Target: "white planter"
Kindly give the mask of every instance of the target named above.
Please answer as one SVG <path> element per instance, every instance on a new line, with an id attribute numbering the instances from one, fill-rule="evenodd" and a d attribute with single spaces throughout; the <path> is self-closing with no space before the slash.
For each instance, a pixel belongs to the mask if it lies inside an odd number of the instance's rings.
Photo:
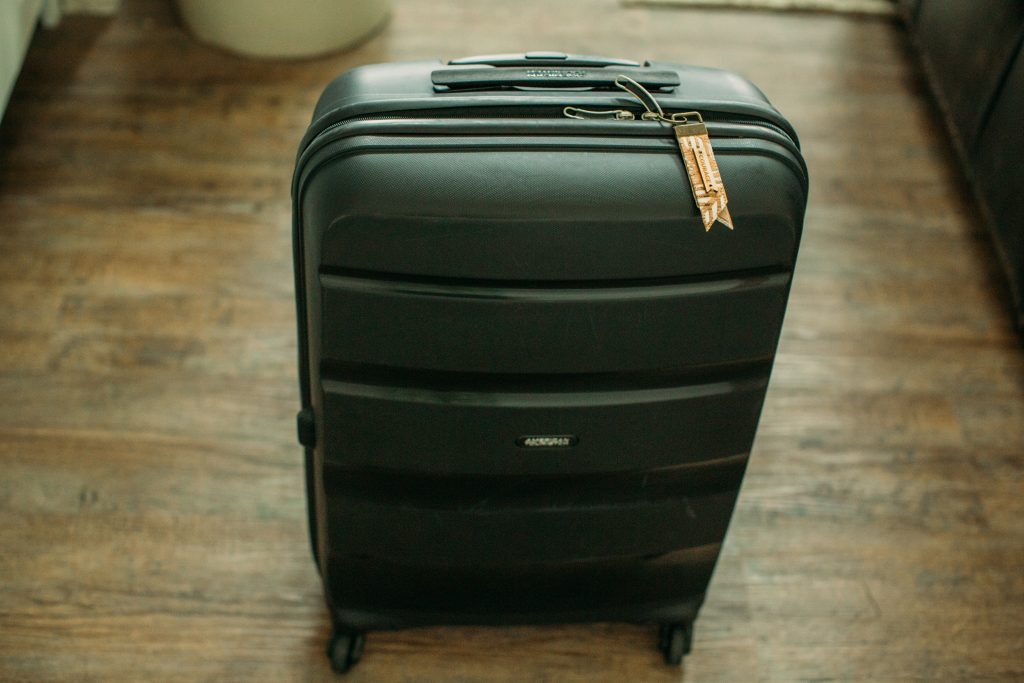
<path id="1" fill-rule="evenodd" d="M 360 41 L 387 19 L 390 0 L 238 0 L 177 0 L 181 16 L 188 27 L 201 40 L 245 55 L 265 57 L 303 57 L 342 49 Z"/>

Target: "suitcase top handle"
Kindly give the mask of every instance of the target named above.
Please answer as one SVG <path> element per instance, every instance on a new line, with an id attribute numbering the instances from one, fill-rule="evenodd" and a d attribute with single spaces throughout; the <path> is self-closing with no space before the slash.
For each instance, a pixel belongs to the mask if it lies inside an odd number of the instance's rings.
<path id="1" fill-rule="evenodd" d="M 476 65 L 487 65 L 499 67 L 546 65 L 564 66 L 587 66 L 592 67 L 615 66 L 637 67 L 641 66 L 638 62 L 622 59 L 588 55 L 570 55 L 564 52 L 544 51 L 525 52 L 527 53 L 511 54 L 480 55 L 450 60 L 447 64 L 455 66 Z"/>
<path id="2" fill-rule="evenodd" d="M 530 88 L 577 88 L 616 89 L 616 77 L 625 75 L 649 89 L 666 91 L 681 84 L 676 71 L 652 69 L 627 60 L 549 52 L 532 52 L 521 55 L 494 55 L 464 58 L 450 61 L 448 67 L 435 70 L 430 75 L 436 91 L 444 91 L 474 89 L 479 90 L 502 89 L 521 87 Z"/>

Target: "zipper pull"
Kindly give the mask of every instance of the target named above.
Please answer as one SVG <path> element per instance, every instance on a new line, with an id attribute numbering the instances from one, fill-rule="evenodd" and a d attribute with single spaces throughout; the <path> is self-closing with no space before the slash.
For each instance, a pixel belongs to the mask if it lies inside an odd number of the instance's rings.
<path id="1" fill-rule="evenodd" d="M 627 110 L 618 109 L 612 110 L 590 110 L 568 106 L 563 109 L 564 116 L 576 119 L 604 119 L 627 120 L 635 120 L 634 114 Z"/>
<path id="2" fill-rule="evenodd" d="M 646 110 L 640 118 L 667 123 L 672 126 L 684 164 L 692 193 L 706 232 L 710 230 L 715 221 L 720 221 L 731 230 L 735 228 L 727 207 L 728 201 L 725 189 L 706 128 L 700 113 L 695 111 L 666 115 L 652 94 L 636 81 L 620 74 L 615 81 L 616 85 L 639 100 Z"/>

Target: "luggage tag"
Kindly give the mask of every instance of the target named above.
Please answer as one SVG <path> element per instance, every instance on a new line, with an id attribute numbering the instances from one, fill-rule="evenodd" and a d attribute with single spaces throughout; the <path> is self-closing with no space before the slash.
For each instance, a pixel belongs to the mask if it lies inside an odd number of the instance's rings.
<path id="1" fill-rule="evenodd" d="M 672 124 L 687 172 L 695 202 L 700 212 L 705 230 L 709 231 L 717 219 L 731 230 L 734 228 L 727 204 L 728 200 L 706 128 L 699 113 L 695 112 L 687 112 L 686 117 L 694 115 L 697 121 Z"/>
<path id="2" fill-rule="evenodd" d="M 642 120 L 660 121 L 671 125 L 685 166 L 692 194 L 707 233 L 717 220 L 733 231 L 734 227 L 728 208 L 728 198 L 703 118 L 699 112 L 693 111 L 666 116 L 653 95 L 633 79 L 620 75 L 615 80 L 615 84 L 639 100 L 647 110 L 640 116 Z M 612 118 L 620 120 L 630 120 L 635 118 L 631 112 L 624 110 L 594 111 L 567 106 L 563 111 L 564 115 L 571 118 Z"/>

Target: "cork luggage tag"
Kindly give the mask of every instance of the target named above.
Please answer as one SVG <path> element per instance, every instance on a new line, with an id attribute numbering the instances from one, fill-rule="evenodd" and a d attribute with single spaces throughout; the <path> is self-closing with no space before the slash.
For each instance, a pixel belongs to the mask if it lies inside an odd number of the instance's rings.
<path id="1" fill-rule="evenodd" d="M 701 114 L 695 111 L 666 115 L 653 95 L 639 83 L 629 77 L 620 75 L 614 80 L 617 86 L 632 95 L 641 102 L 646 110 L 640 117 L 644 120 L 657 121 L 669 124 L 673 129 L 684 164 L 692 194 L 706 232 L 718 221 L 731 230 L 734 228 L 728 205 L 728 198 L 708 133 Z"/>
<path id="2" fill-rule="evenodd" d="M 695 122 L 673 123 L 673 128 L 687 173 L 694 200 L 701 216 L 705 231 L 709 231 L 715 222 L 719 221 L 731 230 L 734 228 L 728 208 L 728 199 L 706 127 L 697 112 L 688 112 L 686 116 L 696 118 Z"/>

